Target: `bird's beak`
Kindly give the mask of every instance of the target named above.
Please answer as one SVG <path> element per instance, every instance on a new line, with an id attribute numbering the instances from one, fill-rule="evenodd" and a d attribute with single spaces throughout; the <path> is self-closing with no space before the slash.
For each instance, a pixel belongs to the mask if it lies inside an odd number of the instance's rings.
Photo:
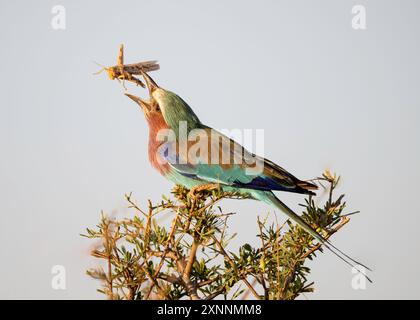
<path id="1" fill-rule="evenodd" d="M 141 69 L 141 73 L 145 81 L 148 88 L 149 94 L 152 98 L 152 94 L 156 89 L 160 88 L 159 87 L 156 83 L 147 73 L 142 70 Z"/>
<path id="2" fill-rule="evenodd" d="M 135 102 L 141 107 L 143 111 L 148 112 L 152 109 L 150 103 L 144 100 L 139 97 L 126 93 L 124 94 Z"/>

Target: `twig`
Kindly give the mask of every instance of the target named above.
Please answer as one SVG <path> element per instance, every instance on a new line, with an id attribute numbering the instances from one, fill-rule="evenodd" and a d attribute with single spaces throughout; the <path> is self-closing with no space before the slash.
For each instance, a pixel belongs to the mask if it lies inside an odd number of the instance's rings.
<path id="1" fill-rule="evenodd" d="M 337 225 L 330 231 L 329 230 L 328 234 L 323 238 L 327 240 L 328 239 L 335 233 L 350 221 L 350 218 L 343 216 L 341 219 L 340 223 Z M 318 250 L 322 245 L 322 243 L 318 243 L 306 252 L 301 258 L 302 260 L 305 259 L 314 252 Z"/>
<path id="2" fill-rule="evenodd" d="M 104 231 L 105 246 L 107 254 L 106 257 L 107 261 L 108 277 L 107 275 L 108 287 L 108 298 L 112 301 L 114 297 L 113 292 L 113 284 L 112 265 L 112 261 L 111 263 L 112 255 L 112 246 L 110 242 L 110 236 L 109 223 L 111 223 L 105 217 L 103 221 L 106 229 Z"/>
<path id="3" fill-rule="evenodd" d="M 215 236 L 213 236 L 213 239 L 217 245 L 219 249 L 224 256 L 232 267 L 236 273 L 246 285 L 253 295 L 259 300 L 261 300 L 261 298 L 250 283 L 249 282 L 243 275 L 240 275 L 234 262 L 227 253 L 224 249 L 220 242 L 217 240 Z"/>
<path id="4" fill-rule="evenodd" d="M 176 216 L 173 221 L 172 224 L 170 234 L 169 234 L 167 242 L 164 249 L 163 254 L 156 270 L 153 276 L 156 277 L 159 273 L 163 265 L 165 259 L 168 253 L 169 249 L 169 244 L 174 235 L 176 229 L 176 225 L 178 220 L 179 215 L 179 211 L 178 209 Z M 150 294 L 153 288 L 153 286 L 152 284 L 146 296 L 146 300 L 150 295 Z M 178 259 L 174 259 L 175 261 Z"/>
<path id="5" fill-rule="evenodd" d="M 195 261 L 196 253 L 199 246 L 199 242 L 194 239 L 191 248 L 190 255 L 185 268 L 183 276 L 189 279 L 193 264 Z"/>
<path id="6" fill-rule="evenodd" d="M 264 247 L 265 249 L 265 243 L 263 237 L 262 223 L 258 216 L 257 221 L 260 233 L 260 237 L 262 245 L 262 258 L 265 264 L 265 261 L 266 257 Z M 260 267 L 260 278 L 261 276 L 260 282 L 263 288 L 264 292 L 264 296 L 265 300 L 268 300 L 268 296 L 269 297 L 267 288 L 264 277 L 264 271 L 262 267 Z"/>

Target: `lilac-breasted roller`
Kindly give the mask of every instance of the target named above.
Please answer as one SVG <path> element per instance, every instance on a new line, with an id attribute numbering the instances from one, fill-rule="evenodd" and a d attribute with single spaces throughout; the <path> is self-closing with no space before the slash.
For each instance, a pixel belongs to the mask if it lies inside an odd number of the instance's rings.
<path id="1" fill-rule="evenodd" d="M 164 176 L 176 184 L 182 185 L 189 189 L 194 189 L 209 185 L 216 185 L 224 191 L 237 193 L 249 198 L 262 201 L 282 211 L 307 232 L 343 261 L 360 271 L 367 279 L 371 281 L 355 264 L 370 269 L 356 261 L 336 247 L 331 242 L 320 235 L 306 222 L 279 199 L 272 191 L 283 191 L 304 194 L 315 194 L 312 190 L 316 190 L 317 186 L 309 182 L 300 180 L 278 165 L 269 160 L 251 153 L 238 143 L 219 132 L 201 123 L 199 119 L 188 104 L 176 94 L 160 87 L 155 82 L 148 74 L 142 73 L 149 91 L 150 101 L 143 100 L 138 97 L 128 94 L 130 98 L 139 104 L 144 112 L 149 126 L 149 158 L 153 166 Z M 158 135 L 168 130 L 173 134 L 172 139 L 163 139 Z M 199 145 L 207 148 L 205 153 L 202 149 L 197 150 L 197 141 L 204 142 Z"/>

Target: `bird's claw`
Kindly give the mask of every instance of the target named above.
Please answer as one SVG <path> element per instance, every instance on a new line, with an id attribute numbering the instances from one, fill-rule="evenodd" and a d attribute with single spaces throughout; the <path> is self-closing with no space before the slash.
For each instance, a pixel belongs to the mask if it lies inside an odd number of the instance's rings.
<path id="1" fill-rule="evenodd" d="M 192 199 L 196 199 L 198 195 L 196 194 L 198 193 L 205 190 L 210 191 L 214 190 L 219 189 L 220 186 L 217 184 L 204 184 L 206 185 L 202 185 L 196 186 L 191 188 L 188 193 L 188 197 Z"/>

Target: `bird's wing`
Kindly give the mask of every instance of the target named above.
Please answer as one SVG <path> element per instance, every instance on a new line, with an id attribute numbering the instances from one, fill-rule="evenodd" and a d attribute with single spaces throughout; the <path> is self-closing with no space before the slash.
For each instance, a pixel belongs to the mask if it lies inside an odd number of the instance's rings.
<path id="1" fill-rule="evenodd" d="M 219 132 L 213 129 L 205 128 L 196 131 L 193 141 L 184 142 L 166 142 L 160 152 L 162 157 L 166 160 L 171 168 L 182 175 L 212 183 L 216 183 L 236 187 L 263 190 L 277 190 L 301 193 L 311 193 L 310 189 L 316 189 L 316 186 L 307 182 L 301 181 L 285 170 L 271 161 L 255 155 L 251 153 L 238 143 Z"/>

